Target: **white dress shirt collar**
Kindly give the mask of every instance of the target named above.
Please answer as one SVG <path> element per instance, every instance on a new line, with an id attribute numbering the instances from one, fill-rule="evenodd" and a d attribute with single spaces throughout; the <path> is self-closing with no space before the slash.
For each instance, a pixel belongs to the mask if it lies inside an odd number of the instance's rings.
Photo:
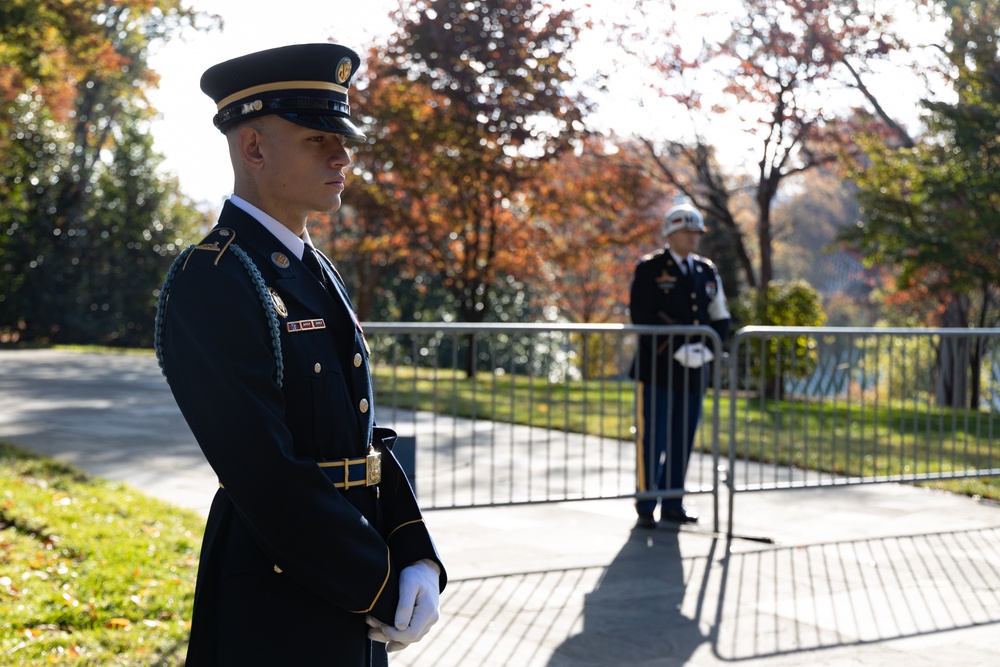
<path id="1" fill-rule="evenodd" d="M 689 254 L 685 259 L 681 259 L 678 254 L 674 252 L 671 248 L 667 247 L 666 249 L 679 267 L 681 267 L 682 272 L 687 273 L 691 270 L 694 256 L 693 254 Z"/>
<path id="2" fill-rule="evenodd" d="M 307 230 L 303 231 L 303 237 L 298 237 L 285 226 L 268 214 L 235 194 L 230 197 L 230 201 L 236 206 L 251 216 L 276 237 L 297 259 L 301 260 L 306 245 L 312 245 Z"/>

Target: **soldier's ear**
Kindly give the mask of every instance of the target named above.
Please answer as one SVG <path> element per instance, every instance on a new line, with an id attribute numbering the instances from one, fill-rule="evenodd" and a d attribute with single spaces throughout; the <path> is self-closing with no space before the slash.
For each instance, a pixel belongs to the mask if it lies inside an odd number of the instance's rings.
<path id="1" fill-rule="evenodd" d="M 261 147 L 262 135 L 259 128 L 256 124 L 243 124 L 236 132 L 233 142 L 236 155 L 243 164 L 252 169 L 258 169 L 263 165 L 264 157 Z"/>

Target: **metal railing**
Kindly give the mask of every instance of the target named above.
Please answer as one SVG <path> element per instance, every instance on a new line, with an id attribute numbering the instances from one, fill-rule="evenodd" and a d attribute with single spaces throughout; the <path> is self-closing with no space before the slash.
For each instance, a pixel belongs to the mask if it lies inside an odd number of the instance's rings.
<path id="1" fill-rule="evenodd" d="M 748 327 L 738 332 L 729 346 L 729 427 L 723 430 L 722 445 L 728 455 L 729 519 L 731 534 L 735 493 L 749 491 L 895 482 L 914 482 L 1000 475 L 1000 351 L 997 347 L 1000 329 L 944 329 Z"/>
<path id="2" fill-rule="evenodd" d="M 635 383 L 629 376 L 640 334 L 649 334 L 653 345 L 675 339 L 693 342 L 719 338 L 708 327 L 643 327 L 616 325 L 528 324 L 398 324 L 370 323 L 363 325 L 371 346 L 378 422 L 399 431 L 402 442 L 414 437 L 416 446 L 415 485 L 422 507 L 433 509 L 627 497 L 636 496 Z M 707 401 L 698 445 L 713 461 L 689 472 L 685 489 L 662 489 L 646 492 L 645 496 L 676 496 L 685 493 L 711 493 L 718 516 L 717 437 L 721 414 L 716 397 Z M 721 384 L 719 365 L 713 364 L 712 385 Z"/>
<path id="3" fill-rule="evenodd" d="M 365 324 L 371 346 L 378 421 L 415 440 L 415 484 L 422 506 L 434 509 L 609 498 L 711 494 L 717 531 L 720 486 L 729 490 L 729 531 L 731 535 L 736 492 L 887 482 L 911 482 L 1000 475 L 1000 352 L 996 344 L 1000 330 L 746 327 L 739 332 L 709 369 L 709 388 L 684 489 L 660 489 L 636 495 L 635 382 L 629 377 L 640 336 L 657 346 L 669 340 L 704 341 L 719 346 L 714 330 L 704 327 L 544 324 Z"/>

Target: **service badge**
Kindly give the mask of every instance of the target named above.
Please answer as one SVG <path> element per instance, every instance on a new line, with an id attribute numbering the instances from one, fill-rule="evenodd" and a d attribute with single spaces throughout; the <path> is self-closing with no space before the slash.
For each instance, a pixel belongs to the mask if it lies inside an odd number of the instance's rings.
<path id="1" fill-rule="evenodd" d="M 288 317 L 288 310 L 282 299 L 275 289 L 271 287 L 267 287 L 268 291 L 275 309 L 281 317 Z"/>

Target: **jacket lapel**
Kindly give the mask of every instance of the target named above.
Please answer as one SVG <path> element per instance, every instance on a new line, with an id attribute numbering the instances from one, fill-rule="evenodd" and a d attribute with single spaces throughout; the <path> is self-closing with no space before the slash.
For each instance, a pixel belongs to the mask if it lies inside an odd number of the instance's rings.
<path id="1" fill-rule="evenodd" d="M 241 209 L 227 201 L 219 218 L 219 226 L 231 228 L 236 233 L 235 244 L 243 248 L 251 254 L 263 259 L 258 267 L 269 285 L 273 280 L 276 288 L 280 286 L 279 292 L 295 297 L 307 310 L 324 315 L 328 327 L 351 330 L 355 328 L 353 312 L 341 294 L 328 291 L 302 261 L 292 256 L 284 245 L 262 225 Z"/>

